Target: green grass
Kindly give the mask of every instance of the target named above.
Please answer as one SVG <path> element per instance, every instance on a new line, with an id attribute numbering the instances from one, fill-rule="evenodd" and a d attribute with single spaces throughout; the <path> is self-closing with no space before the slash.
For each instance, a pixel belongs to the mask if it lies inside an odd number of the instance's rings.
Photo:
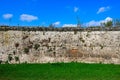
<path id="1" fill-rule="evenodd" d="M 0 65 L 0 80 L 120 80 L 120 65 L 108 64 L 93 64 L 77 63 L 56 63 L 52 64 L 49 63 L 45 64 L 10 64 L 12 65 L 8 64 L 4 64 Z"/>

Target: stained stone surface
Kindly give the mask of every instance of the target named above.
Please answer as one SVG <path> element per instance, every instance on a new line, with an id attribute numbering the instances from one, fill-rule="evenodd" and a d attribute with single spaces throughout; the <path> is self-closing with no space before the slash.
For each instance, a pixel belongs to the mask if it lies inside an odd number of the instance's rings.
<path id="1" fill-rule="evenodd" d="M 78 31 L 76 33 L 73 31 L 62 31 L 64 32 L 56 31 L 29 31 L 31 32 L 25 31 L 0 31 L 0 59 L 2 62 L 3 63 L 7 62 L 12 63 L 26 63 L 24 62 L 31 63 L 43 63 L 52 62 L 50 63 L 57 62 L 68 62 L 75 61 L 80 62 L 95 63 L 111 63 L 120 64 L 120 31 L 92 31 L 90 32 L 86 31 L 82 32 Z"/>

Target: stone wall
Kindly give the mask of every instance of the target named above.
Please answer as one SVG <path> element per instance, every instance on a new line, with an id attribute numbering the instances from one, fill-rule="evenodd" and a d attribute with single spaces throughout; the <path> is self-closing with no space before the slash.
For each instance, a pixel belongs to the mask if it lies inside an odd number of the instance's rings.
<path id="1" fill-rule="evenodd" d="M 12 31 L 8 30 L 10 31 L 0 31 L 0 61 L 2 61 L 2 63 L 8 62 L 9 63 L 26 63 L 24 62 L 31 63 L 38 63 L 57 62 L 69 62 L 73 61 L 82 62 L 93 63 L 91 62 L 100 63 L 111 63 L 120 64 L 120 31 L 86 31 L 82 32 L 78 31 L 62 31 L 64 32 L 56 31 L 29 31 L 31 32 L 25 31 Z"/>

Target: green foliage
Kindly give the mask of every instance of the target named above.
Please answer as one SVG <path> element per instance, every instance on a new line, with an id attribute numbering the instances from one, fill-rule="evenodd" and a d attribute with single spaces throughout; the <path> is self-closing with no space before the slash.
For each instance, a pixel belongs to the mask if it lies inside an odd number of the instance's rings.
<path id="1" fill-rule="evenodd" d="M 24 48 L 24 53 L 28 54 L 29 52 L 29 48 Z"/>
<path id="2" fill-rule="evenodd" d="M 83 44 L 84 42 L 85 44 L 85 40 L 81 40 Z"/>
<path id="3" fill-rule="evenodd" d="M 9 54 L 8 57 L 8 61 L 11 61 L 13 59 L 11 54 Z"/>
<path id="4" fill-rule="evenodd" d="M 108 21 L 108 22 L 102 24 L 106 27 L 112 27 L 113 26 L 113 22 L 112 21 Z"/>
<path id="5" fill-rule="evenodd" d="M 15 60 L 16 62 L 19 61 L 19 57 L 17 56 L 15 56 Z"/>
<path id="6" fill-rule="evenodd" d="M 0 80 L 119 80 L 120 78 L 120 65 L 108 64 L 91 64 L 79 63 L 75 63 L 71 62 L 73 63 L 55 63 L 49 64 L 51 63 L 43 64 L 14 64 L 8 65 L 10 64 L 0 65 Z"/>
<path id="7" fill-rule="evenodd" d="M 5 64 L 9 64 L 8 59 L 6 62 L 5 60 Z"/>
<path id="8" fill-rule="evenodd" d="M 27 64 L 27 61 L 26 61 L 22 64 Z"/>
<path id="9" fill-rule="evenodd" d="M 82 37 L 80 38 L 78 39 L 83 43 L 85 43 L 85 41 Z"/>
<path id="10" fill-rule="evenodd" d="M 34 47 L 35 51 L 36 50 L 41 46 L 39 44 L 35 44 Z"/>

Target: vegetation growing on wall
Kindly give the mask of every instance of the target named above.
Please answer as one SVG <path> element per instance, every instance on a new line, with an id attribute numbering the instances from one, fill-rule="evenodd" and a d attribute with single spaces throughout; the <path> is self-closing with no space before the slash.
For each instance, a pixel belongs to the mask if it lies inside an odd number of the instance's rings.
<path id="1" fill-rule="evenodd" d="M 35 51 L 36 50 L 41 46 L 39 44 L 35 44 L 34 47 Z"/>
<path id="2" fill-rule="evenodd" d="M 8 60 L 10 63 L 13 59 L 11 54 L 9 54 L 8 56 Z"/>
<path id="3" fill-rule="evenodd" d="M 102 45 L 100 45 L 101 49 L 103 49 L 105 47 Z"/>
<path id="4" fill-rule="evenodd" d="M 85 41 L 82 37 L 80 38 L 78 39 L 83 43 L 85 43 Z"/>
<path id="5" fill-rule="evenodd" d="M 115 22 L 109 21 L 106 23 L 101 23 L 101 26 L 97 26 L 83 27 L 63 27 L 59 28 L 49 27 L 40 27 L 42 26 L 37 27 L 33 26 L 35 27 L 24 27 L 20 26 L 22 27 L 12 26 L 13 27 L 9 26 L 0 26 L 0 31 L 6 31 L 10 30 L 21 31 L 44 31 L 43 34 L 44 35 L 45 35 L 45 31 L 66 31 L 64 32 L 69 31 L 75 31 L 76 34 L 76 31 L 99 31 L 103 30 L 103 26 L 104 28 L 104 30 L 109 31 L 114 31 L 118 30 L 116 31 L 120 30 L 120 21 L 118 18 L 117 20 L 113 21 Z M 26 37 L 23 37 L 23 39 L 26 39 Z"/>
<path id="6" fill-rule="evenodd" d="M 15 56 L 15 61 L 18 62 L 19 61 L 19 57 L 17 56 Z"/>
<path id="7" fill-rule="evenodd" d="M 24 48 L 24 53 L 28 54 L 29 52 L 29 48 Z"/>
<path id="8" fill-rule="evenodd" d="M 18 48 L 19 47 L 19 43 L 15 43 L 15 47 Z"/>

